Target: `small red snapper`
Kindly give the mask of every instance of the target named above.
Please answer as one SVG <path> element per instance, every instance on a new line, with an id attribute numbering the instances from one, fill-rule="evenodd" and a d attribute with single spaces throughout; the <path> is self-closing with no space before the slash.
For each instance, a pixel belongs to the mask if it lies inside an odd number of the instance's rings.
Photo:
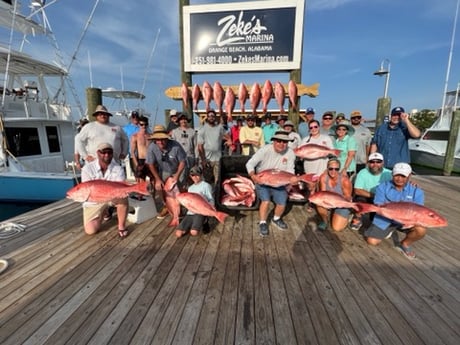
<path id="1" fill-rule="evenodd" d="M 309 199 L 310 202 L 327 209 L 340 208 L 350 208 L 354 209 L 358 211 L 359 207 L 354 203 L 347 200 L 341 195 L 337 193 L 328 191 L 319 191 L 310 196 Z"/>
<path id="2" fill-rule="evenodd" d="M 328 147 L 312 143 L 308 143 L 298 147 L 294 149 L 294 152 L 297 157 L 309 159 L 314 159 L 326 157 L 330 155 L 338 156 L 340 154 L 341 150 L 336 149 L 332 149 Z"/>
<path id="3" fill-rule="evenodd" d="M 200 214 L 206 216 L 212 216 L 218 219 L 219 222 L 224 223 L 225 219 L 228 215 L 228 214 L 216 210 L 214 206 L 209 203 L 201 194 L 189 192 L 183 192 L 176 195 L 178 202 L 190 211 L 196 214 Z"/>

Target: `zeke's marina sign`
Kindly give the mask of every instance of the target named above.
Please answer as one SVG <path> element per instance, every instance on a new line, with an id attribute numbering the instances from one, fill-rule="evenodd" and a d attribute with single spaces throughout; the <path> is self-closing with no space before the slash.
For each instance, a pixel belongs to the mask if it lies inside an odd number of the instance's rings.
<path id="1" fill-rule="evenodd" d="M 272 70 L 291 70 L 300 68 L 302 47 L 304 0 L 267 1 L 232 3 L 208 5 L 185 6 L 183 10 L 184 16 L 184 71 L 189 72 L 226 72 Z"/>

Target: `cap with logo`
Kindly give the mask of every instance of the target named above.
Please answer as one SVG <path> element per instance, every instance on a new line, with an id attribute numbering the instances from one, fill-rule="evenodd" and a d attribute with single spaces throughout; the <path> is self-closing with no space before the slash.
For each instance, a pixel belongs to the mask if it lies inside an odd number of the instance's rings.
<path id="1" fill-rule="evenodd" d="M 368 161 L 377 160 L 379 160 L 383 161 L 384 159 L 382 154 L 377 152 L 373 152 L 375 153 L 371 153 L 368 158 Z"/>
<path id="2" fill-rule="evenodd" d="M 400 115 L 400 114 L 405 112 L 404 108 L 402 107 L 396 107 L 391 110 L 391 115 Z"/>
<path id="3" fill-rule="evenodd" d="M 407 163 L 396 163 L 393 168 L 392 174 L 395 175 L 402 175 L 406 177 L 410 175 L 412 172 L 411 166 Z"/>

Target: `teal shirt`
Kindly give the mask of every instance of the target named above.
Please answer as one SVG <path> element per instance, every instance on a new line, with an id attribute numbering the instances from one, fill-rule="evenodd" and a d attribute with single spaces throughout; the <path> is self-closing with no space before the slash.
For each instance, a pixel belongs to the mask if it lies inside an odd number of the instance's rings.
<path id="1" fill-rule="evenodd" d="M 271 143 L 271 139 L 275 133 L 278 129 L 278 125 L 272 123 L 268 125 L 264 124 L 263 123 L 262 127 L 264 138 L 265 144 L 269 144 Z"/>
<path id="2" fill-rule="evenodd" d="M 356 141 L 354 137 L 347 134 L 342 140 L 340 140 L 336 138 L 333 140 L 334 148 L 341 150 L 341 152 L 338 158 L 339 158 L 342 167 L 344 166 L 348 155 L 349 150 L 350 151 L 357 151 L 357 145 Z M 354 172 L 356 169 L 356 162 L 354 158 L 347 169 L 347 172 Z"/>
<path id="3" fill-rule="evenodd" d="M 392 180 L 392 171 L 388 169 L 384 168 L 381 173 L 377 175 L 373 175 L 367 168 L 361 170 L 357 175 L 355 180 L 354 187 L 355 188 L 361 189 L 374 194 L 377 187 L 380 183 Z"/>

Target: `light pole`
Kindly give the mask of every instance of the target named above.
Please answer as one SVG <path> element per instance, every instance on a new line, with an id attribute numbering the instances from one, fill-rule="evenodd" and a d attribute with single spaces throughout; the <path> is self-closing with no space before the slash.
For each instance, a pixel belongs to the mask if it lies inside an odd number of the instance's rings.
<path id="1" fill-rule="evenodd" d="M 372 74 L 379 76 L 385 76 L 385 80 L 384 93 L 383 98 L 378 99 L 377 107 L 376 122 L 376 127 L 383 123 L 385 116 L 389 115 L 391 104 L 391 98 L 388 97 L 388 91 L 390 74 L 391 64 L 389 59 L 384 59 L 381 63 L 380 68 Z"/>

